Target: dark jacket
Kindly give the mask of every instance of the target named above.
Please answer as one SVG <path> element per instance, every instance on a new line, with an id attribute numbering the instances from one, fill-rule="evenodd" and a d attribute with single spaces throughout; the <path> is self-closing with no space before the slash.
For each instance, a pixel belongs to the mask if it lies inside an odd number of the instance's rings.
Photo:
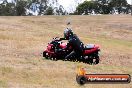
<path id="1" fill-rule="evenodd" d="M 82 54 L 83 53 L 84 45 L 81 41 L 76 34 L 73 34 L 73 35 L 69 37 L 67 47 L 67 49 L 71 46 L 75 52 L 75 53 L 80 54 Z M 62 40 L 66 40 L 68 39 L 62 38 L 59 39 Z"/>
<path id="2" fill-rule="evenodd" d="M 68 42 L 69 40 L 68 46 L 72 46 L 73 50 L 78 54 L 78 53 L 82 54 L 83 52 L 84 46 L 80 39 L 77 37 L 78 36 L 74 34 L 73 36 L 70 36 Z"/>

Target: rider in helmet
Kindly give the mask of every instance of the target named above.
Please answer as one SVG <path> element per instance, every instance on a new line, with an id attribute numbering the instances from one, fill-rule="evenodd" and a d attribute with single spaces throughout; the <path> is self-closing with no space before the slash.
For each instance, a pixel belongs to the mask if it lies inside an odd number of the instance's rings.
<path id="1" fill-rule="evenodd" d="M 65 57 L 65 59 L 72 59 L 73 57 L 78 58 L 80 58 L 82 56 L 84 47 L 83 44 L 77 36 L 76 34 L 73 34 L 72 30 L 68 28 L 64 30 L 64 38 L 60 38 L 60 40 L 68 40 L 67 49 L 71 46 L 73 49 L 73 50 L 70 54 Z"/>

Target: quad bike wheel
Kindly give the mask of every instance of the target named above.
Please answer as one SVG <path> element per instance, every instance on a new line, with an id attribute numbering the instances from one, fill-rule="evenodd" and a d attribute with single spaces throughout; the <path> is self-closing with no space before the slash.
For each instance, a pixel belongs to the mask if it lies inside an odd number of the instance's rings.
<path id="1" fill-rule="evenodd" d="M 95 53 L 94 60 L 93 64 L 98 64 L 100 60 L 99 57 L 98 52 L 96 55 Z"/>
<path id="2" fill-rule="evenodd" d="M 97 52 L 93 54 L 90 59 L 90 63 L 91 63 L 95 65 L 99 63 L 99 61 L 100 61 L 98 52 Z"/>
<path id="3" fill-rule="evenodd" d="M 57 58 L 53 57 L 52 56 L 51 60 L 56 61 L 57 61 Z"/>
<path id="4" fill-rule="evenodd" d="M 47 60 L 48 58 L 48 56 L 46 52 L 43 52 L 43 58 L 44 56 Z"/>
<path id="5" fill-rule="evenodd" d="M 85 60 L 83 62 L 91 65 L 95 65 L 99 63 L 99 56 L 95 56 L 89 55 L 91 56 L 85 56 L 84 58 Z"/>
<path id="6" fill-rule="evenodd" d="M 96 58 L 94 64 L 98 64 L 99 62 L 99 58 Z"/>
<path id="7" fill-rule="evenodd" d="M 89 60 L 89 64 L 90 64 L 93 65 L 91 64 L 95 65 L 99 63 L 99 58 L 92 58 Z"/>

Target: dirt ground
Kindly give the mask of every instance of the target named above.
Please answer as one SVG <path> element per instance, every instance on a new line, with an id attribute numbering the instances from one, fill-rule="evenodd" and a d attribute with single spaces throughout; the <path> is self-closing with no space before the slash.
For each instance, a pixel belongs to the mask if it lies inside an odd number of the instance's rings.
<path id="1" fill-rule="evenodd" d="M 12 16 L 14 17 L 0 17 L 0 88 L 132 88 L 132 83 L 128 84 L 87 84 L 83 86 L 78 85 L 75 79 L 77 66 L 82 66 L 86 68 L 88 73 L 98 73 L 102 74 L 107 73 L 119 74 L 123 73 L 124 74 L 128 74 L 132 75 L 132 16 L 128 15 L 103 15 L 99 16 L 32 16 L 28 17 L 28 16 L 24 17 L 22 16 L 18 17 Z M 91 65 L 83 63 L 74 62 L 66 61 L 60 61 L 62 60 L 57 61 L 45 60 L 41 55 L 42 51 L 46 48 L 47 43 L 51 41 L 52 38 L 57 36 L 59 37 L 63 37 L 63 30 L 67 27 L 66 24 L 67 21 L 71 21 L 72 26 L 70 26 L 73 30 L 84 43 L 85 44 L 99 44 L 101 48 L 101 54 L 100 58 L 101 60 L 98 65 Z"/>

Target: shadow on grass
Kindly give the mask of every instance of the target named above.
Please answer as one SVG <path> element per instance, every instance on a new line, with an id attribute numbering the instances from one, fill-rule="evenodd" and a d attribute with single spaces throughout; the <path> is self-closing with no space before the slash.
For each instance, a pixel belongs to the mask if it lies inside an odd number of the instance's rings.
<path id="1" fill-rule="evenodd" d="M 41 59 L 45 60 L 58 61 L 58 60 L 65 61 L 73 62 L 82 63 L 80 62 L 91 65 L 95 65 L 99 63 L 88 60 L 84 60 L 72 59 L 60 59 L 50 58 L 46 58 L 44 57 Z"/>

